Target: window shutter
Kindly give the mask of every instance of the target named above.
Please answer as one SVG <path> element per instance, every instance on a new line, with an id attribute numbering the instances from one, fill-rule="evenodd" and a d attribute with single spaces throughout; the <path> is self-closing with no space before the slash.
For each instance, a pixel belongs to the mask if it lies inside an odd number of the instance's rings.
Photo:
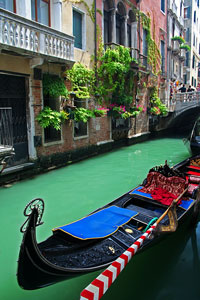
<path id="1" fill-rule="evenodd" d="M 73 11 L 73 34 L 75 37 L 75 47 L 78 48 L 82 49 L 82 15 L 76 11 Z"/>

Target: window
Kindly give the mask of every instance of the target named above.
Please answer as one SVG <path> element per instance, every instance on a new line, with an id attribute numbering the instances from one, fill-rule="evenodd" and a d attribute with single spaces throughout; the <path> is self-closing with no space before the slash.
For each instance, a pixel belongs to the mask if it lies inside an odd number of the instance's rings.
<path id="1" fill-rule="evenodd" d="M 196 11 L 194 11 L 194 23 L 196 23 Z"/>
<path id="2" fill-rule="evenodd" d="M 183 78 L 184 80 L 184 84 L 187 84 L 187 74 L 184 74 Z"/>
<path id="3" fill-rule="evenodd" d="M 165 0 L 161 0 L 161 11 L 165 13 Z"/>
<path id="4" fill-rule="evenodd" d="M 119 1 L 117 5 L 116 20 L 116 43 L 120 45 L 125 45 L 125 37 L 127 33 L 127 31 L 125 34 L 125 21 L 126 11 L 125 6 L 122 1 Z"/>
<path id="5" fill-rule="evenodd" d="M 160 49 L 161 53 L 161 69 L 163 75 L 165 72 L 165 45 L 164 41 L 161 41 L 161 51 Z"/>
<path id="6" fill-rule="evenodd" d="M 183 3 L 181 0 L 180 7 L 180 16 L 182 16 Z"/>
<path id="7" fill-rule="evenodd" d="M 188 28 L 186 29 L 185 38 L 186 42 L 189 42 L 190 36 L 190 29 Z"/>
<path id="8" fill-rule="evenodd" d="M 82 32 L 82 17 L 83 15 L 77 11 L 75 10 L 73 10 L 73 34 L 75 38 L 75 43 L 74 45 L 76 48 L 83 49 Z"/>
<path id="9" fill-rule="evenodd" d="M 120 45 L 123 45 L 122 36 L 122 29 L 123 21 L 122 16 L 117 13 L 116 16 L 116 43 Z"/>
<path id="10" fill-rule="evenodd" d="M 190 7 L 188 6 L 189 7 L 185 7 L 184 10 L 184 18 L 190 18 Z"/>
<path id="11" fill-rule="evenodd" d="M 104 10 L 104 44 L 106 43 L 110 43 L 111 41 L 111 13 L 108 11 Z"/>
<path id="12" fill-rule="evenodd" d="M 51 126 L 44 129 L 44 142 L 47 143 L 58 141 L 62 140 L 61 139 L 61 131 L 59 130 L 57 130 Z M 60 111 L 60 102 L 59 98 L 56 99 L 45 96 L 44 99 L 44 107 L 47 106 L 54 110 Z"/>
<path id="13" fill-rule="evenodd" d="M 74 138 L 78 138 L 83 137 L 88 135 L 88 123 L 85 123 L 81 121 L 82 122 L 78 122 L 74 121 Z M 86 108 L 87 107 L 87 103 L 86 100 L 83 100 L 77 99 L 75 97 L 74 101 L 74 105 L 78 108 L 82 107 Z"/>
<path id="14" fill-rule="evenodd" d="M 143 31 L 143 54 L 144 56 L 143 61 L 143 65 L 147 67 L 147 56 L 148 52 L 147 37 L 147 32 L 144 28 Z"/>
<path id="15" fill-rule="evenodd" d="M 129 24 L 127 24 L 127 32 L 128 46 L 129 47 L 131 48 L 132 44 L 131 35 L 131 25 Z"/>
<path id="16" fill-rule="evenodd" d="M 185 66 L 187 66 L 188 68 L 189 64 L 189 52 L 186 52 L 186 55 Z"/>
<path id="17" fill-rule="evenodd" d="M 193 54 L 192 65 L 193 70 L 195 67 L 195 56 Z"/>
<path id="18" fill-rule="evenodd" d="M 12 12 L 15 12 L 16 14 L 16 0 L 0 0 L 0 8 L 2 8 L 8 10 Z"/>
<path id="19" fill-rule="evenodd" d="M 42 24 L 49 26 L 51 26 L 50 21 L 50 0 L 31 0 L 31 16 L 32 20 L 33 20 Z"/>

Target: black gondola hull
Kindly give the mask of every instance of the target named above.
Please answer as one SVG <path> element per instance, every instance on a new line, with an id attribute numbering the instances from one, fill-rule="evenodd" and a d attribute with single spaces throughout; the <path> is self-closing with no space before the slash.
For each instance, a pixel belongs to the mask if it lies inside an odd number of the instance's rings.
<path id="1" fill-rule="evenodd" d="M 38 218 L 38 209 L 34 208 L 31 212 L 21 246 L 19 255 L 17 275 L 18 284 L 24 289 L 28 290 L 32 290 L 40 288 L 68 279 L 106 268 L 126 250 L 142 235 L 142 231 L 135 229 L 133 225 L 137 223 L 137 227 L 141 225 L 148 224 L 149 220 L 153 218 L 154 210 L 149 210 L 154 206 L 162 212 L 166 210 L 166 206 L 160 204 L 140 197 L 135 198 L 131 196 L 130 191 L 105 206 L 104 208 L 114 205 L 124 208 L 129 208 L 135 204 L 139 211 L 139 215 L 135 217 L 116 232 L 110 236 L 105 238 L 88 241 L 71 241 L 66 243 L 62 236 L 54 234 L 45 241 L 39 244 L 36 242 L 36 229 Z M 195 199 L 187 210 L 177 207 L 178 229 L 184 227 L 186 223 L 189 224 L 194 223 L 199 213 L 199 203 Z M 167 237 L 170 233 L 161 234 L 157 233 L 145 241 L 141 248 L 138 250 L 137 254 L 154 245 Z M 174 170 L 183 168 L 190 161 L 188 159 L 174 166 Z M 168 217 L 163 218 L 163 225 L 168 224 Z M 74 248 L 68 246 L 72 244 Z"/>

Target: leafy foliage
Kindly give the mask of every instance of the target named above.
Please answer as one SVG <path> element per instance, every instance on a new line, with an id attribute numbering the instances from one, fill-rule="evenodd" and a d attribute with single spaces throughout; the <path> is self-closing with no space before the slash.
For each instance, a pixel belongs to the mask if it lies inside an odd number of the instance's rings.
<path id="1" fill-rule="evenodd" d="M 97 92 L 100 96 L 100 100 L 104 100 L 107 104 L 110 103 L 115 103 L 127 105 L 131 105 L 133 98 L 133 79 L 134 73 L 131 69 L 130 64 L 132 60 L 131 55 L 130 57 L 129 49 L 122 46 L 118 46 L 114 48 L 116 49 L 107 48 L 105 52 L 99 59 L 99 65 L 97 71 L 97 75 L 98 79 L 97 88 L 96 87 Z"/>
<path id="2" fill-rule="evenodd" d="M 179 36 L 175 36 L 170 39 L 175 40 L 176 40 L 180 42 L 181 44 L 184 43 L 185 43 L 185 41 L 183 37 Z"/>
<path id="3" fill-rule="evenodd" d="M 69 114 L 64 111 L 59 112 L 51 109 L 51 108 L 47 106 L 37 115 L 36 119 L 39 123 L 41 127 L 45 128 L 51 126 L 57 130 L 60 130 L 61 128 L 61 123 L 68 119 Z"/>
<path id="4" fill-rule="evenodd" d="M 142 22 L 143 29 L 145 29 L 147 33 L 147 37 L 148 53 L 147 57 L 148 63 L 148 64 L 152 66 L 152 72 L 155 74 L 157 74 L 157 67 L 158 65 L 160 69 L 160 64 L 161 56 L 160 51 L 155 41 L 155 24 L 153 24 L 153 36 L 152 38 L 151 31 L 151 21 L 150 17 L 145 15 L 144 13 L 140 12 L 140 14 Z"/>
<path id="5" fill-rule="evenodd" d="M 78 122 L 83 121 L 81 122 L 87 123 L 90 118 L 95 117 L 95 116 L 92 110 L 84 108 L 76 108 L 73 113 L 74 113 L 74 120 Z"/>
<path id="6" fill-rule="evenodd" d="M 156 87 L 155 86 L 152 90 L 152 92 L 150 96 L 150 102 L 151 104 L 150 113 L 154 115 L 163 115 L 163 116 L 167 115 L 168 111 L 166 105 L 162 103 L 159 97 L 158 96 L 158 88 Z"/>
<path id="7" fill-rule="evenodd" d="M 185 44 L 181 44 L 180 47 L 180 49 L 186 49 L 184 50 L 190 51 L 191 49 L 189 45 Z"/>
<path id="8" fill-rule="evenodd" d="M 72 91 L 75 92 L 77 98 L 84 99 L 90 98 L 90 94 L 94 93 L 93 92 L 94 82 L 95 80 L 94 71 L 85 67 L 83 64 L 79 63 L 75 63 L 71 69 L 66 71 L 66 75 L 69 80 L 71 81 L 72 85 Z"/>
<path id="9" fill-rule="evenodd" d="M 43 92 L 45 96 L 48 95 L 53 98 L 56 98 L 60 96 L 63 96 L 68 99 L 69 93 L 64 83 L 64 80 L 61 78 L 55 75 L 48 74 L 44 74 L 43 77 Z"/>
<path id="10" fill-rule="evenodd" d="M 127 110 L 125 106 L 121 105 L 119 106 L 116 104 L 111 104 L 110 106 L 109 113 L 107 113 L 111 115 L 115 118 L 121 118 L 126 119 L 131 117 L 135 117 L 140 114 L 143 110 L 143 108 L 139 106 L 136 107 L 136 106 L 129 108 L 129 110 Z"/>

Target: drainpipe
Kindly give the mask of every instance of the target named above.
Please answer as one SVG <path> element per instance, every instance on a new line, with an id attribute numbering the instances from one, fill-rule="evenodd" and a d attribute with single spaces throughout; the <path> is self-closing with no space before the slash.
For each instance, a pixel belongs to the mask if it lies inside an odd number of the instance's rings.
<path id="1" fill-rule="evenodd" d="M 141 34 L 140 25 L 141 27 L 140 20 L 140 14 L 139 17 L 138 21 L 139 29 L 139 56 L 138 60 L 140 64 L 140 59 L 141 45 Z M 137 2 L 139 11 L 140 11 L 140 4 L 141 0 L 139 0 L 135 1 Z"/>
<path id="2" fill-rule="evenodd" d="M 97 23 L 96 7 L 96 0 L 94 0 L 94 43 L 95 41 L 94 49 L 94 53 L 95 69 L 95 84 L 97 84 L 97 27 L 96 29 Z"/>

